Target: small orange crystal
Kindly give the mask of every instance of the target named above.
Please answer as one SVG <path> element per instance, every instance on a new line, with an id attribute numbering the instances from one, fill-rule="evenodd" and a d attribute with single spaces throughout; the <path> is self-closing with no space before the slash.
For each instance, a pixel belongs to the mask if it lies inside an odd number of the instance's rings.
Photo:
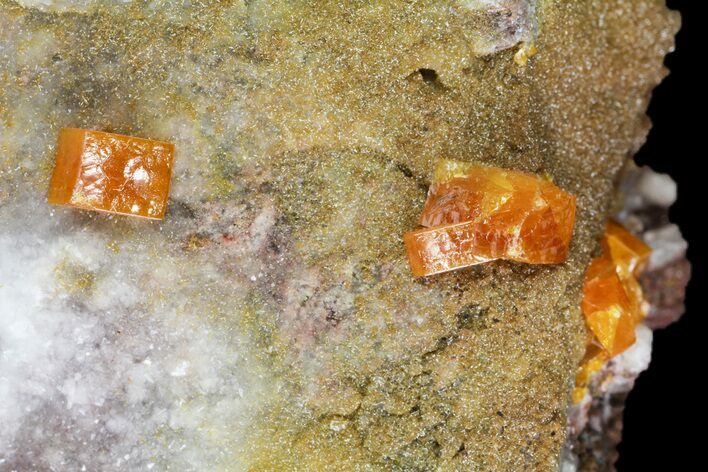
<path id="1" fill-rule="evenodd" d="M 583 292 L 582 311 L 591 334 L 586 350 L 586 354 L 578 369 L 573 397 L 576 402 L 580 401 L 586 393 L 592 374 L 600 370 L 609 359 L 623 352 L 635 342 L 635 327 L 643 318 L 647 310 L 640 284 L 637 278 L 648 262 L 651 251 L 649 247 L 617 223 L 609 221 L 602 242 L 602 255 L 591 262 L 586 275 Z"/>
<path id="2" fill-rule="evenodd" d="M 575 219 L 575 197 L 563 191 L 548 181 L 526 173 L 454 161 L 442 161 L 436 169 L 420 221 L 425 228 L 405 234 L 404 238 L 412 271 L 415 276 L 426 276 L 497 259 L 503 259 L 536 264 L 553 264 L 562 262 L 566 259 Z"/>
<path id="3" fill-rule="evenodd" d="M 609 221 L 607 225 L 604 237 L 612 259 L 618 267 L 631 273 L 635 276 L 639 275 L 647 265 L 651 252 L 651 248 L 620 225 L 613 221 Z"/>
<path id="4" fill-rule="evenodd" d="M 608 257 L 600 257 L 593 260 L 588 270 L 583 292 L 582 309 L 588 327 L 595 335 L 602 346 L 613 356 L 622 352 L 635 342 L 635 317 L 632 311 L 632 306 L 612 260 Z"/>
<path id="5" fill-rule="evenodd" d="M 63 205 L 86 209 L 138 216 L 154 219 L 162 219 L 166 210 L 172 169 L 174 146 L 169 143 L 96 131 L 70 128 L 60 130 L 56 163 L 49 189 L 48 200 L 50 204 Z"/>
<path id="6" fill-rule="evenodd" d="M 647 265 L 651 254 L 651 248 L 616 222 L 610 221 L 607 225 L 603 243 L 604 250 L 609 253 L 616 267 L 617 272 L 622 282 L 632 307 L 633 314 L 638 321 L 644 318 L 648 310 L 648 305 L 644 298 L 638 277 Z"/>
<path id="7" fill-rule="evenodd" d="M 607 351 L 597 344 L 595 339 L 591 338 L 590 342 L 586 345 L 586 353 L 576 373 L 575 386 L 572 396 L 575 403 L 580 402 L 588 391 L 588 386 L 592 378 L 592 375 L 599 371 L 607 362 L 611 357 Z"/>

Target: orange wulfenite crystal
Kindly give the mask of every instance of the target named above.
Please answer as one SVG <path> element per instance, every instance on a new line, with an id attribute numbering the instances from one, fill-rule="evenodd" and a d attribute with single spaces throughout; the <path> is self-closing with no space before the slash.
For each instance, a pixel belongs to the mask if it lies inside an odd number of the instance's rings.
<path id="1" fill-rule="evenodd" d="M 632 306 L 612 260 L 608 257 L 600 257 L 593 260 L 588 270 L 583 292 L 582 309 L 588 326 L 595 335 L 602 346 L 613 356 L 622 352 L 635 342 L 635 317 L 632 311 Z"/>
<path id="2" fill-rule="evenodd" d="M 641 287 L 637 278 L 647 265 L 652 249 L 620 225 L 614 222 L 610 221 L 607 226 L 603 244 L 605 249 L 611 256 L 631 304 L 633 314 L 637 322 L 645 317 L 648 310 L 648 304 L 644 299 Z"/>
<path id="3" fill-rule="evenodd" d="M 504 259 L 535 264 L 553 264 L 563 262 L 566 258 L 575 220 L 575 197 L 563 191 L 547 180 L 526 173 L 452 161 L 443 161 L 436 169 L 420 221 L 425 228 L 408 233 L 403 237 L 414 276 L 426 276 L 497 259 Z"/>
<path id="4" fill-rule="evenodd" d="M 48 200 L 50 204 L 65 205 L 78 208 L 138 216 L 155 219 L 162 219 L 166 210 L 171 178 L 174 146 L 168 143 L 96 131 L 68 128 L 60 131 L 56 163 L 49 189 Z"/>
<path id="5" fill-rule="evenodd" d="M 643 318 L 647 310 L 640 284 L 637 278 L 648 262 L 651 251 L 649 247 L 617 223 L 609 221 L 602 242 L 603 254 L 592 261 L 585 278 L 583 293 L 582 310 L 588 327 L 591 333 L 585 356 L 578 369 L 573 397 L 576 402 L 580 401 L 586 393 L 592 374 L 600 370 L 609 359 L 623 352 L 635 342 L 635 327 Z"/>
<path id="6" fill-rule="evenodd" d="M 576 386 L 572 394 L 574 402 L 579 403 L 588 391 L 587 387 L 590 383 L 593 374 L 599 371 L 607 362 L 612 357 L 602 347 L 597 345 L 595 340 L 592 337 L 590 341 L 587 345 L 585 355 L 577 371 L 575 380 Z"/>
<path id="7" fill-rule="evenodd" d="M 639 275 L 647 265 L 651 252 L 651 248 L 633 235 L 623 227 L 614 221 L 609 221 L 606 228 L 606 232 L 604 237 L 612 259 L 620 270 L 633 274 L 635 277 Z"/>

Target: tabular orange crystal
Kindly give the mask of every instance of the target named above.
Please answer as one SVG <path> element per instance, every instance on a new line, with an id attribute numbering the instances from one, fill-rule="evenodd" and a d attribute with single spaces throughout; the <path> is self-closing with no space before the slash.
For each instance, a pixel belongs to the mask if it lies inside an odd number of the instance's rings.
<path id="1" fill-rule="evenodd" d="M 174 146 L 168 143 L 96 131 L 68 128 L 60 131 L 56 163 L 49 189 L 48 200 L 50 204 L 64 205 L 85 209 L 131 215 L 154 219 L 162 219 L 166 210 L 172 169 Z"/>
<path id="2" fill-rule="evenodd" d="M 547 180 L 521 172 L 452 161 L 442 161 L 436 170 L 420 220 L 422 229 L 408 233 L 403 237 L 414 276 L 426 276 L 497 259 L 503 259 L 536 264 L 553 264 L 562 262 L 566 259 L 575 219 L 575 197 L 563 191 Z"/>
<path id="3" fill-rule="evenodd" d="M 633 235 L 623 227 L 614 221 L 608 221 L 604 238 L 611 257 L 619 269 L 638 276 L 645 267 L 651 254 L 651 248 Z"/>
<path id="4" fill-rule="evenodd" d="M 603 249 L 608 253 L 615 264 L 616 269 L 632 306 L 633 315 L 638 322 L 648 313 L 648 307 L 643 295 L 641 287 L 637 278 L 647 265 L 652 249 L 616 222 L 610 221 L 607 226 L 603 242 Z"/>
<path id="5" fill-rule="evenodd" d="M 650 248 L 617 223 L 609 221 L 602 242 L 602 255 L 591 262 L 586 275 L 583 292 L 582 311 L 591 334 L 586 350 L 586 354 L 578 369 L 573 397 L 576 402 L 580 401 L 587 390 L 592 374 L 598 371 L 611 358 L 623 352 L 635 342 L 635 329 L 646 313 L 646 305 L 640 284 L 637 278 L 646 265 L 651 252 Z"/>
<path id="6" fill-rule="evenodd" d="M 635 342 L 635 317 L 632 311 L 632 306 L 612 260 L 608 257 L 601 257 L 593 260 L 588 270 L 583 292 L 582 308 L 588 328 L 593 332 L 600 343 L 612 357 L 621 353 Z"/>

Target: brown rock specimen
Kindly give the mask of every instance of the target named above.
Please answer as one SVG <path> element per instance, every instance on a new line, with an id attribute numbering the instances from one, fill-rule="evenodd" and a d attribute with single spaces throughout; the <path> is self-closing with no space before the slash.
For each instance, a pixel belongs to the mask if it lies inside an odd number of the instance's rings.
<path id="1" fill-rule="evenodd" d="M 19 341 L 15 358 L 34 360 L 1 374 L 15 406 L 0 408 L 2 468 L 25 470 L 132 469 L 229 470 L 557 470 L 565 442 L 568 407 L 576 369 L 587 341 L 580 305 L 585 270 L 597 252 L 621 168 L 644 140 L 649 125 L 644 115 L 652 88 L 664 77 L 663 58 L 671 49 L 679 18 L 659 0 L 528 0 L 352 1 L 74 1 L 48 2 L 0 0 L 0 241 L 4 254 L 25 258 L 9 267 L 29 273 L 23 280 L 47 280 L 39 294 L 27 286 L 0 300 L 30 299 L 30 309 L 13 308 L 10 316 L 52 346 L 80 332 L 82 344 L 67 346 L 64 356 L 47 356 Z M 547 176 L 577 199 L 576 224 L 565 263 L 539 267 L 500 260 L 423 280 L 411 276 L 401 235 L 417 225 L 435 164 L 441 157 Z M 165 220 L 154 224 L 48 207 L 45 200 L 58 132 L 62 127 L 101 129 L 173 142 L 176 150 L 171 202 Z M 670 318 L 677 302 L 664 292 L 656 312 Z M 2 326 L 3 341 L 21 331 Z M 124 287 L 111 299 L 104 287 Z M 37 320 L 58 324 L 44 330 Z M 666 270 L 662 278 L 683 278 Z"/>

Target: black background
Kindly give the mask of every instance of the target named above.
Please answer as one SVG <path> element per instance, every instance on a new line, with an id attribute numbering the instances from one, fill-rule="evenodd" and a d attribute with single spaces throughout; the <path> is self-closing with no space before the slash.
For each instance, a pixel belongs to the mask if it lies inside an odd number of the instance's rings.
<path id="1" fill-rule="evenodd" d="M 705 362 L 708 342 L 703 320 L 705 316 L 702 296 L 708 296 L 705 283 L 706 239 L 702 235 L 708 228 L 706 205 L 708 201 L 708 164 L 704 161 L 708 131 L 706 127 L 705 92 L 708 65 L 707 28 L 701 24 L 704 20 L 699 9 L 705 2 L 701 0 L 668 0 L 669 7 L 681 11 L 683 26 L 677 37 L 676 50 L 666 58 L 666 64 L 672 72 L 655 91 L 648 113 L 654 125 L 646 144 L 635 158 L 640 165 L 650 165 L 654 170 L 669 174 L 678 182 L 679 198 L 670 213 L 672 221 L 678 224 L 689 243 L 689 258 L 693 266 L 693 275 L 688 289 L 686 313 L 678 323 L 654 333 L 653 353 L 650 369 L 641 374 L 627 402 L 622 443 L 619 447 L 620 458 L 617 464 L 618 471 L 679 471 L 701 469 L 708 436 L 704 430 L 704 399 L 708 394 L 708 366 Z"/>

